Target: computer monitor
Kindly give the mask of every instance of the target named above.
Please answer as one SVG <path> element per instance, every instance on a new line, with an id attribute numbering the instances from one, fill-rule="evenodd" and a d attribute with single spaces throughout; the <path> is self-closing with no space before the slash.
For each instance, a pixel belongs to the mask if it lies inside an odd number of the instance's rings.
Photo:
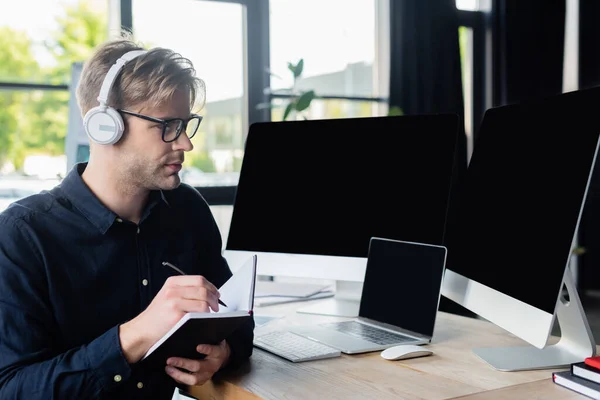
<path id="1" fill-rule="evenodd" d="M 385 238 L 441 245 L 443 240 L 458 133 L 458 116 L 450 114 L 416 116 L 391 116 L 255 123 L 251 125 L 247 138 L 227 241 L 223 254 L 232 266 L 239 265 L 252 254 L 258 254 L 258 274 L 265 275 L 336 280 L 336 296 L 332 301 L 319 304 L 317 309 L 305 308 L 304 312 L 357 317 L 370 240 L 374 236 Z"/>
<path id="2" fill-rule="evenodd" d="M 495 348 L 475 349 L 475 353 L 497 369 L 507 371 L 563 367 L 595 354 L 595 344 L 568 266 L 598 149 L 600 126 L 600 88 L 567 93 L 548 98 L 490 109 L 485 113 L 467 171 L 458 209 L 457 224 L 447 228 L 448 258 L 442 293 L 446 297 L 510 332 L 530 344 L 513 348 Z M 548 345 L 556 317 L 560 326 L 561 338 L 557 344 Z M 568 290 L 568 300 L 563 297 L 563 286 Z"/>

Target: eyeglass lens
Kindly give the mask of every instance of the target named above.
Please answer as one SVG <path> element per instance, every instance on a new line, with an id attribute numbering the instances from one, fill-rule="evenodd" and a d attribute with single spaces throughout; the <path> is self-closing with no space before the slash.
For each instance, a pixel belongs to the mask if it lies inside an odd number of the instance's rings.
<path id="1" fill-rule="evenodd" d="M 177 120 L 173 120 L 168 122 L 164 133 L 164 141 L 168 142 L 176 140 L 179 134 L 182 129 L 185 122 L 179 119 Z M 197 117 L 192 117 L 188 122 L 185 131 L 187 136 L 191 139 L 195 134 L 199 126 L 201 119 Z"/>

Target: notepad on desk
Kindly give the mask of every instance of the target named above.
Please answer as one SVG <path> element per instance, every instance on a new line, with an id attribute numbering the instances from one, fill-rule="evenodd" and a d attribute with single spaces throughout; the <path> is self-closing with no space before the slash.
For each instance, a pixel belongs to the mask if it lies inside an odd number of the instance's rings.
<path id="1" fill-rule="evenodd" d="M 196 347 L 200 344 L 211 344 L 216 345 L 225 339 L 252 317 L 253 310 L 256 278 L 257 257 L 255 254 L 218 289 L 223 301 L 227 306 L 220 306 L 219 311 L 204 313 L 191 312 L 184 315 L 175 326 L 150 348 L 143 358 L 141 362 L 163 368 L 166 364 L 166 360 L 170 357 L 181 357 L 191 359 L 200 359 L 204 356 L 196 351 Z"/>

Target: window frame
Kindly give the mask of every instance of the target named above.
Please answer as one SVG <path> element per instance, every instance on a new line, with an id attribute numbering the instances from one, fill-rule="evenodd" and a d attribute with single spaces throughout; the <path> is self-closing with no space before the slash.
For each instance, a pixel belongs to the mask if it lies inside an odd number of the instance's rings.
<path id="1" fill-rule="evenodd" d="M 276 98 L 290 98 L 290 95 L 269 93 L 263 89 L 270 87 L 270 76 L 264 67 L 270 65 L 269 0 L 196 0 L 201 1 L 223 2 L 241 4 L 245 6 L 244 11 L 245 52 L 244 59 L 247 113 L 247 125 L 243 126 L 244 137 L 246 136 L 250 125 L 256 122 L 271 122 L 271 111 L 267 108 L 258 109 L 256 105 L 268 102 Z M 235 198 L 237 186 L 196 187 L 210 205 L 233 205 Z M 389 54 L 385 54 L 386 45 L 389 53 L 389 24 L 377 24 L 378 50 L 377 54 L 384 60 L 389 60 Z M 342 100 L 362 102 L 372 102 L 387 107 L 388 97 L 380 97 L 336 96 L 322 95 L 318 99 L 331 100 Z M 385 10 L 387 6 L 389 10 L 389 0 L 375 0 L 379 18 Z M 131 0 L 120 0 L 124 2 L 131 2 Z M 381 43 L 383 37 L 387 42 Z"/>
<path id="2" fill-rule="evenodd" d="M 195 0 L 239 4 L 244 6 L 243 14 L 244 52 L 244 81 L 245 89 L 244 93 L 246 108 L 242 113 L 242 127 L 245 137 L 250 125 L 256 122 L 266 122 L 271 121 L 270 109 L 259 109 L 256 105 L 270 101 L 274 98 L 290 97 L 282 94 L 267 94 L 264 89 L 270 86 L 270 77 L 265 66 L 270 66 L 269 0 Z M 209 205 L 233 205 L 237 186 L 227 186 L 195 187 L 203 196 Z M 109 12 L 118 10 L 120 26 L 135 33 L 135 26 L 133 26 L 132 0 L 114 0 L 109 2 Z M 0 82 L 0 90 L 7 89 L 36 90 L 50 90 L 69 91 L 69 84 L 54 85 L 33 83 Z M 388 97 L 327 96 L 323 95 L 320 99 L 328 100 L 332 99 L 365 102 L 374 102 L 386 108 Z M 382 31 L 389 28 L 389 24 L 382 23 L 377 25 L 377 33 L 378 42 L 385 38 L 389 41 L 389 32 Z M 377 56 L 384 60 L 389 60 L 389 54 L 386 55 L 384 50 L 389 43 L 378 44 Z M 389 5 L 388 0 L 376 0 L 376 4 L 379 18 L 382 10 Z"/>
<path id="3" fill-rule="evenodd" d="M 476 141 L 478 129 L 486 110 L 491 106 L 491 52 L 487 50 L 492 47 L 485 45 L 491 41 L 491 33 L 489 27 L 489 13 L 478 10 L 471 11 L 457 9 L 458 21 L 459 28 L 463 26 L 472 30 L 473 41 L 472 64 L 472 94 L 473 104 L 471 125 L 472 129 L 472 141 Z"/>

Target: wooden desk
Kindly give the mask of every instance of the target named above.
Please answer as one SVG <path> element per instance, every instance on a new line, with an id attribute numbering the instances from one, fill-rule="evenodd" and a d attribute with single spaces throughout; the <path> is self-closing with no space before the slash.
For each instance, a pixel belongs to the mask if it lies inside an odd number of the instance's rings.
<path id="1" fill-rule="evenodd" d="M 526 343 L 487 321 L 439 312 L 433 342 L 427 346 L 435 353 L 431 356 L 401 361 L 388 361 L 381 358 L 378 352 L 355 355 L 343 355 L 339 358 L 297 363 L 293 363 L 256 348 L 248 364 L 234 373 L 223 374 L 205 385 L 194 388 L 190 391 L 200 399 L 302 399 L 310 398 L 343 399 L 446 399 L 483 400 L 543 399 L 548 400 L 587 399 L 550 381 L 552 370 L 544 370 L 517 372 L 502 372 L 494 370 L 471 351 L 473 347 L 490 347 L 527 345 Z M 348 319 L 295 313 L 295 309 L 306 302 L 255 309 L 256 315 L 274 315 L 283 317 L 257 329 L 256 333 L 293 325 L 314 324 L 331 321 Z"/>

